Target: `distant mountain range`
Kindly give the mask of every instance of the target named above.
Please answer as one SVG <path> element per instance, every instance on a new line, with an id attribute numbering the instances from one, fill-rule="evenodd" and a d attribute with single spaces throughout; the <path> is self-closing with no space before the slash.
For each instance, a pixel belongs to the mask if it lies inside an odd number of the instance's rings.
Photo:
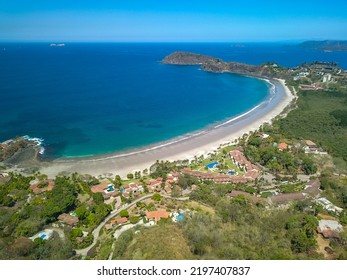
<path id="1" fill-rule="evenodd" d="M 303 48 L 315 49 L 318 50 L 327 52 L 338 51 L 347 51 L 347 40 L 342 41 L 334 40 L 325 40 L 323 41 L 306 41 L 298 45 L 299 46 Z"/>

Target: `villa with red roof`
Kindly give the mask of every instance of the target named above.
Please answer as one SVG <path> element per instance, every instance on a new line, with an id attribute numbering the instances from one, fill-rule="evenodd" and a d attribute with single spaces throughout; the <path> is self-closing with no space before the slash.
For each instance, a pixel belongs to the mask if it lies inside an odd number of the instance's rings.
<path id="1" fill-rule="evenodd" d="M 156 211 L 146 212 L 146 216 L 149 221 L 154 221 L 156 224 L 160 219 L 164 218 L 165 219 L 169 218 L 170 213 L 163 210 L 158 210 Z"/>

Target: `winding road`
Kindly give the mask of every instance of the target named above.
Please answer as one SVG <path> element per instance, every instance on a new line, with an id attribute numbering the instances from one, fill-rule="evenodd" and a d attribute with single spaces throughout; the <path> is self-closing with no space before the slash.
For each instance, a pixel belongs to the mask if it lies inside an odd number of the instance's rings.
<path id="1" fill-rule="evenodd" d="M 148 194 L 146 195 L 141 197 L 135 200 L 129 204 L 124 205 L 118 209 L 113 210 L 104 220 L 104 221 L 99 224 L 93 231 L 92 233 L 93 237 L 93 243 L 87 247 L 82 249 L 76 250 L 75 250 L 77 255 L 81 255 L 83 257 L 87 256 L 88 251 L 94 246 L 95 246 L 99 237 L 101 229 L 103 228 L 108 221 L 119 214 L 121 210 L 126 210 L 130 208 L 136 204 L 136 203 L 146 199 L 150 198 L 154 195 L 152 194 Z M 164 198 L 176 200 L 181 201 L 189 200 L 189 197 L 178 198 L 172 197 L 168 195 L 160 195 Z"/>

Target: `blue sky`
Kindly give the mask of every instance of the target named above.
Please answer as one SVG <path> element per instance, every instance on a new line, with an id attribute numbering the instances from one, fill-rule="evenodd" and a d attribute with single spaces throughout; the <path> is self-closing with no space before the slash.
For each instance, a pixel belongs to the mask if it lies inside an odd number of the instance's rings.
<path id="1" fill-rule="evenodd" d="M 131 42 L 254 42 L 302 40 L 311 39 L 347 39 L 347 0 L 327 1 L 313 0 L 289 1 L 279 0 L 275 1 L 235 0 L 132 0 L 13 0 L 0 0 L 0 41 L 59 41 L 68 42 L 72 41 Z"/>

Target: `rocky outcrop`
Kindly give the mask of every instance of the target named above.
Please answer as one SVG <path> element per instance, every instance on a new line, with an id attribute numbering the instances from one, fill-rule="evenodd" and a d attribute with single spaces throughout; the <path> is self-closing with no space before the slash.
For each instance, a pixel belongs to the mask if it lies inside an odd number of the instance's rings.
<path id="1" fill-rule="evenodd" d="M 223 60 L 206 55 L 196 54 L 188 52 L 175 52 L 163 58 L 162 62 L 166 64 L 185 65 L 201 65 L 201 69 L 205 71 L 213 72 L 218 73 L 225 73 L 223 72 L 245 75 L 267 78 L 280 77 L 279 73 L 274 72 L 274 69 L 268 64 L 258 66 L 241 63 L 233 62 L 224 62 Z"/>
<path id="2" fill-rule="evenodd" d="M 211 57 L 206 55 L 196 54 L 188 52 L 175 52 L 163 58 L 162 62 L 166 64 L 187 65 L 200 65 L 206 63 L 210 61 L 218 61 L 219 59 Z"/>

